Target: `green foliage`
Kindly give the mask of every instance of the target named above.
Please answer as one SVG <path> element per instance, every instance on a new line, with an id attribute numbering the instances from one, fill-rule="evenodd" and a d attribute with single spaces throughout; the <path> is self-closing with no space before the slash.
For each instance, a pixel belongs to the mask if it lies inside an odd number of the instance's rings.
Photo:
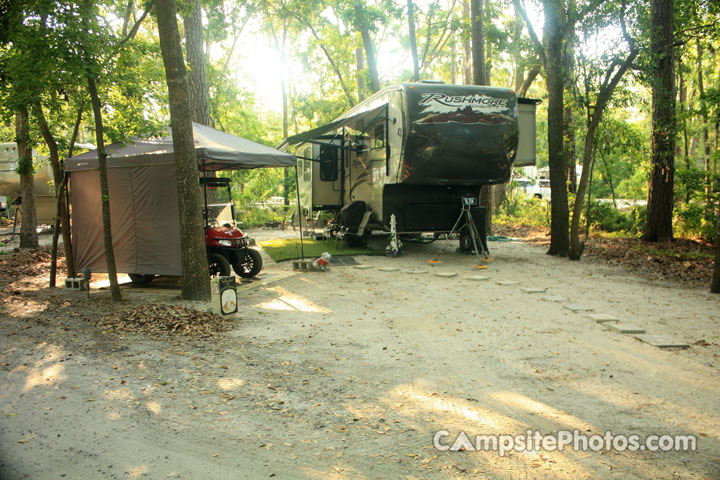
<path id="1" fill-rule="evenodd" d="M 676 234 L 682 237 L 693 238 L 699 238 L 709 242 L 714 242 L 717 234 L 717 217 L 714 211 L 707 208 L 702 204 L 693 202 L 688 204 L 682 204 L 675 209 L 673 225 Z"/>
<path id="2" fill-rule="evenodd" d="M 611 203 L 592 201 L 590 208 L 590 220 L 591 229 L 606 232 L 626 232 L 634 234 L 638 233 L 634 216 L 632 212 L 628 213 L 623 212 L 615 208 Z M 587 219 L 583 218 L 581 223 L 584 225 Z M 587 210 L 583 210 L 584 215 Z"/>
<path id="3" fill-rule="evenodd" d="M 512 189 L 509 192 L 504 203 L 499 209 L 497 214 L 493 217 L 493 221 L 499 224 L 517 224 L 547 228 L 550 226 L 550 212 L 549 203 L 545 200 L 533 198 L 526 198 L 519 189 Z"/>
<path id="4" fill-rule="evenodd" d="M 289 221 L 292 215 L 292 211 L 294 207 L 263 207 L 259 206 L 254 202 L 247 201 L 244 206 L 240 206 L 237 211 L 237 216 L 236 220 L 241 223 L 241 228 L 253 228 L 262 226 L 267 223 Z"/>

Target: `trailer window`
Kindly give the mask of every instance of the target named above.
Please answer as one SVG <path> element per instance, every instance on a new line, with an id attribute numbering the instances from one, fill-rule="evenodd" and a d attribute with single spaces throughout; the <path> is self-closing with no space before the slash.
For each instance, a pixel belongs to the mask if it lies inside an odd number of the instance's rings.
<path id="1" fill-rule="evenodd" d="M 337 149 L 331 146 L 321 145 L 319 157 L 320 177 L 320 181 L 336 181 L 338 178 Z"/>
<path id="2" fill-rule="evenodd" d="M 381 148 L 385 146 L 385 126 L 383 123 L 379 123 L 375 126 L 374 131 L 373 148 Z"/>
<path id="3" fill-rule="evenodd" d="M 312 162 L 309 160 L 304 160 L 303 171 L 303 179 L 306 183 L 311 181 L 311 174 Z"/>
<path id="4" fill-rule="evenodd" d="M 300 165 L 300 169 L 303 175 L 303 181 L 307 182 L 311 182 L 311 174 L 310 170 L 312 167 L 312 163 L 309 159 L 311 155 L 311 148 L 307 147 L 303 152 L 304 159 L 299 159 Z"/>

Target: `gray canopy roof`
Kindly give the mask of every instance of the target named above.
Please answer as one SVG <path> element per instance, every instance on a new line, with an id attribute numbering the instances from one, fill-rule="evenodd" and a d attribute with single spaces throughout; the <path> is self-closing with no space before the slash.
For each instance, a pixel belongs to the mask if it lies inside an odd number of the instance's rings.
<path id="1" fill-rule="evenodd" d="M 247 169 L 265 167 L 289 167 L 297 165 L 295 155 L 277 150 L 273 148 L 193 122 L 193 132 L 195 147 L 199 168 L 208 171 L 232 169 Z M 135 138 L 126 144 L 116 143 L 107 146 L 105 150 L 108 156 L 108 167 L 119 167 L 169 163 L 174 163 L 174 150 L 171 136 L 148 139 Z M 98 168 L 97 151 L 91 151 L 65 160 L 65 171 L 94 170 Z"/>

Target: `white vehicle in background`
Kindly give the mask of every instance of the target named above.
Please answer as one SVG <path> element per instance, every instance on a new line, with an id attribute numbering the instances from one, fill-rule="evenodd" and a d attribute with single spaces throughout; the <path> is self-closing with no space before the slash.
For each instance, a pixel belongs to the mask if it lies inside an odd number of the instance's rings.
<path id="1" fill-rule="evenodd" d="M 514 188 L 525 198 L 532 198 L 550 200 L 550 181 L 546 179 L 541 179 L 535 180 L 525 177 L 519 177 L 512 180 Z"/>
<path id="2" fill-rule="evenodd" d="M 536 184 L 532 186 L 533 188 L 531 189 L 529 197 L 539 199 L 550 200 L 551 196 L 550 179 L 538 179 Z"/>
<path id="3" fill-rule="evenodd" d="M 518 183 L 522 193 L 527 198 L 535 198 L 550 201 L 551 197 L 551 192 L 549 174 L 549 168 L 547 167 L 536 169 L 532 167 L 525 167 L 523 174 L 524 176 L 514 178 L 513 182 Z M 576 184 L 579 184 L 582 171 L 582 165 L 576 165 Z"/>

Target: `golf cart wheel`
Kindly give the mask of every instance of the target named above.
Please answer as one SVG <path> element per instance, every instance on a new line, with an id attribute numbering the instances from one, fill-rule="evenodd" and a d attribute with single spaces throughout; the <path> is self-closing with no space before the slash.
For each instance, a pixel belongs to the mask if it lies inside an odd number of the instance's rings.
<path id="1" fill-rule="evenodd" d="M 152 274 L 128 274 L 129 278 L 130 278 L 133 285 L 145 285 L 151 282 L 156 276 Z"/>
<path id="2" fill-rule="evenodd" d="M 210 276 L 230 276 L 231 267 L 229 262 L 223 255 L 215 253 L 209 253 L 208 258 L 209 270 Z"/>
<path id="3" fill-rule="evenodd" d="M 251 278 L 257 275 L 260 271 L 262 267 L 262 258 L 260 252 L 254 249 L 249 248 L 243 262 L 236 262 L 233 266 L 235 273 L 241 277 L 246 278 Z"/>

